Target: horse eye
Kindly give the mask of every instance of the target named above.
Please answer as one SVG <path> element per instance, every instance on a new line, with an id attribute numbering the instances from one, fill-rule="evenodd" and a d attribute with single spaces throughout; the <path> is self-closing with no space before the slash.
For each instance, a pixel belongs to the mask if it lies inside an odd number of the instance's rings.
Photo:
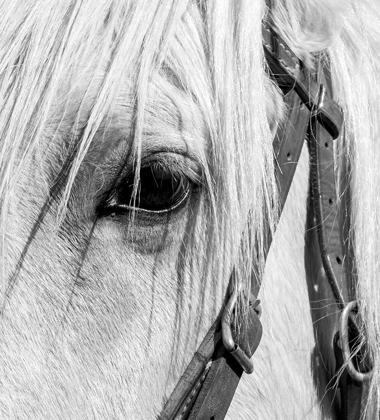
<path id="1" fill-rule="evenodd" d="M 178 174 L 174 174 L 169 170 L 159 165 L 153 165 L 146 167 L 142 167 L 140 171 L 140 180 L 136 197 L 133 199 L 133 177 L 128 180 L 125 188 L 122 188 L 117 195 L 117 202 L 116 207 L 124 208 L 126 207 L 155 212 L 160 212 L 173 209 L 185 200 L 188 195 L 190 187 L 190 182 L 186 177 Z"/>

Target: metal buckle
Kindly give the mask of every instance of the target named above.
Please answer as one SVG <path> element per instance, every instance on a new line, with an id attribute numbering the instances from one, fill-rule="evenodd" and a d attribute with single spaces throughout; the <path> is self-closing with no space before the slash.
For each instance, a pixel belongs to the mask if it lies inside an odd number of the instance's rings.
<path id="1" fill-rule="evenodd" d="M 358 371 L 355 367 L 352 361 L 352 357 L 350 348 L 349 344 L 348 323 L 348 318 L 351 312 L 357 308 L 357 301 L 352 301 L 347 304 L 344 308 L 341 315 L 339 326 L 340 348 L 341 346 L 343 356 L 344 364 L 350 376 L 356 381 L 360 383 L 368 381 L 372 378 L 373 374 L 373 370 L 363 373 Z"/>
<path id="2" fill-rule="evenodd" d="M 231 320 L 234 309 L 235 308 L 238 296 L 242 289 L 241 285 L 235 289 L 230 297 L 226 306 L 223 313 L 221 322 L 222 326 L 222 335 L 223 343 L 225 347 L 238 362 L 244 370 L 248 374 L 252 373 L 254 369 L 253 364 L 251 360 L 243 350 L 235 342 L 232 335 L 231 324 Z M 252 302 L 250 298 L 250 306 L 254 305 L 257 307 L 253 308 L 260 318 L 261 313 L 261 309 L 259 305 L 260 301 L 256 299 L 252 300 Z"/>

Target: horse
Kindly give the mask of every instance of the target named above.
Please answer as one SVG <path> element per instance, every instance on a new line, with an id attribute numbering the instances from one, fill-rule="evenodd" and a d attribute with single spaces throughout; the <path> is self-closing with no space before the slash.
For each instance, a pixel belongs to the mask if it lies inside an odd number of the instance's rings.
<path id="1" fill-rule="evenodd" d="M 346 365 L 327 378 L 332 362 L 324 357 L 323 344 L 313 330 L 323 331 L 325 321 L 340 314 L 331 292 L 313 280 L 326 275 L 315 257 L 310 216 L 309 172 L 311 165 L 304 145 L 281 217 L 272 142 L 280 125 L 289 124 L 284 94 L 269 73 L 263 47 L 263 23 L 275 30 L 306 69 L 313 70 L 328 60 L 334 97 L 344 116 L 344 127 L 334 144 L 336 177 L 350 194 L 348 241 L 353 252 L 358 312 L 364 325 L 359 331 L 371 362 L 372 376 L 365 384 L 366 393 L 361 410 L 362 418 L 378 418 L 380 383 L 380 284 L 378 280 L 380 237 L 380 152 L 379 133 L 380 7 L 372 0 L 273 0 L 269 1 L 225 0 L 56 0 L 0 0 L 0 160 L 1 252 L 0 417 L 6 419 L 151 419 L 159 417 L 181 377 L 226 302 L 232 271 L 237 285 L 249 290 L 253 271 L 260 281 L 263 339 L 253 357 L 254 373 L 243 376 L 227 414 L 227 419 L 337 419 L 337 385 Z M 243 322 L 249 303 L 243 292 L 238 300 L 236 323 Z M 268 255 L 265 247 L 268 230 L 274 236 Z M 312 310 L 315 303 L 328 311 L 324 317 Z M 337 187 L 338 198 L 344 193 Z"/>

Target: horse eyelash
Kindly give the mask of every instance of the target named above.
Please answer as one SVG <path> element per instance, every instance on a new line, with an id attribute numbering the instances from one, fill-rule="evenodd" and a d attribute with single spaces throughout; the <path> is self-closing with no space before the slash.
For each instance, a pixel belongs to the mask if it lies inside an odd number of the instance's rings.
<path id="1" fill-rule="evenodd" d="M 193 192 L 204 185 L 199 165 L 189 158 L 181 161 L 181 155 L 176 158 L 165 153 L 157 153 L 141 160 L 140 171 L 155 165 L 161 167 L 163 171 L 167 171 L 174 178 L 184 180 L 184 184 L 188 183 L 188 186 L 178 201 L 173 206 L 160 210 L 150 210 L 118 202 L 118 196 L 125 188 L 132 187 L 135 181 L 135 171 L 132 170 L 126 171 L 119 181 L 115 182 L 108 195 L 100 207 L 99 216 L 107 215 L 116 209 L 128 211 L 134 210 L 147 213 L 156 214 L 161 214 L 170 212 L 180 207 L 189 196 L 191 191 Z"/>

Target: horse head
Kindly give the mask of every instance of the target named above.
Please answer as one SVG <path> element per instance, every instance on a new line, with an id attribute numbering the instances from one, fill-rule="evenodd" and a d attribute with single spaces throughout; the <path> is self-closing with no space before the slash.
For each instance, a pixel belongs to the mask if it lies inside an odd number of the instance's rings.
<path id="1" fill-rule="evenodd" d="M 157 418 L 170 403 L 180 377 L 193 360 L 214 322 L 220 319 L 231 293 L 238 291 L 233 328 L 244 329 L 249 307 L 251 283 L 262 299 L 264 336 L 254 357 L 255 373 L 243 379 L 229 412 L 229 418 L 302 418 L 339 417 L 339 403 L 335 398 L 339 374 L 332 352 L 332 336 L 341 310 L 330 289 L 318 288 L 327 268 L 320 262 L 309 186 L 309 163 L 305 144 L 313 130 L 301 137 L 298 165 L 285 207 L 278 184 L 279 169 L 275 134 L 291 125 L 290 109 L 302 107 L 322 126 L 333 120 L 314 112 L 330 99 L 345 122 L 332 144 L 339 212 L 347 215 L 347 252 L 356 255 L 352 263 L 344 261 L 344 269 L 354 273 L 357 297 L 373 365 L 373 378 L 368 390 L 368 415 L 378 411 L 379 365 L 378 339 L 380 320 L 376 310 L 380 294 L 376 279 L 379 202 L 377 122 L 379 86 L 373 75 L 378 71 L 379 8 L 370 1 L 337 3 L 291 0 L 269 2 L 168 0 L 110 1 L 32 1 L 1 2 L 0 57 L 0 149 L 1 257 L 0 412 L 4 418 L 135 419 Z M 318 74 L 318 69 L 328 68 L 331 89 L 319 104 L 309 102 L 309 84 L 303 100 L 297 75 L 285 89 L 269 61 L 266 31 L 271 31 L 272 53 L 283 48 L 302 74 Z M 350 194 L 348 208 L 342 198 L 347 189 Z"/>

